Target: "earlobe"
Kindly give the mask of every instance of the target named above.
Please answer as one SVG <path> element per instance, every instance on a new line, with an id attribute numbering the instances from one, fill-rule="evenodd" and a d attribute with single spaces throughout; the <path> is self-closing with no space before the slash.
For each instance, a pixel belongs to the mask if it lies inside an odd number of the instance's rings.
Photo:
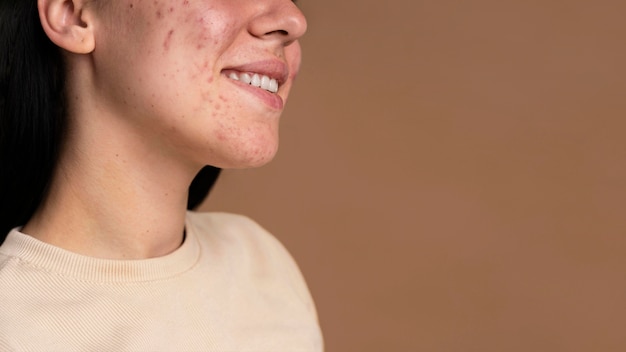
<path id="1" fill-rule="evenodd" d="M 38 0 L 38 8 L 40 20 L 44 31 L 53 43 L 67 51 L 79 54 L 86 54 L 92 52 L 95 48 L 95 41 L 93 29 L 93 23 L 90 12 L 85 8 L 86 0 Z"/>

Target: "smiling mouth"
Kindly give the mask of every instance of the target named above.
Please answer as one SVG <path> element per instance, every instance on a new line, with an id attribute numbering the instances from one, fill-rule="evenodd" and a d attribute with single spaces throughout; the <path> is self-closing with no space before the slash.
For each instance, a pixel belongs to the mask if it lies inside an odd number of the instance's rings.
<path id="1" fill-rule="evenodd" d="M 242 73 L 232 71 L 228 72 L 224 72 L 226 76 L 230 79 L 244 83 L 267 91 L 273 93 L 277 93 L 279 88 L 279 84 L 277 80 L 266 75 L 255 73 Z"/>

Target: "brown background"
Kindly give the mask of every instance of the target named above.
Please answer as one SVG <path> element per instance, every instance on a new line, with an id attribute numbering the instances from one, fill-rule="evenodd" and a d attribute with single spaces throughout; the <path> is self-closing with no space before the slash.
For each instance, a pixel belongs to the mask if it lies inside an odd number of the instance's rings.
<path id="1" fill-rule="evenodd" d="M 298 83 L 282 122 L 281 151 L 273 163 L 261 169 L 225 172 L 206 208 L 237 212 L 253 217 L 281 239 L 297 259 L 316 300 L 328 351 L 626 351 L 626 73 L 626 4 L 623 0 L 409 1 L 300 0 L 300 5 L 309 17 L 309 31 L 303 42 L 305 60 Z"/>

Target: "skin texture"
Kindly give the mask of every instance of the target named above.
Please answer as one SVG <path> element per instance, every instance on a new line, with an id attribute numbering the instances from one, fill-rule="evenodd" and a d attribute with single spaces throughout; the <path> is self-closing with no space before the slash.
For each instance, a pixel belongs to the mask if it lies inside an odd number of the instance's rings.
<path id="1" fill-rule="evenodd" d="M 281 110 L 266 105 L 219 73 L 225 68 L 261 61 L 274 60 L 285 64 L 292 78 L 297 73 L 300 61 L 300 46 L 293 40 L 303 34 L 306 27 L 302 14 L 292 2 L 281 0 L 258 1 L 234 0 L 195 1 L 191 0 L 134 0 L 117 2 L 114 8 L 108 10 L 96 24 L 104 29 L 97 32 L 95 38 L 97 44 L 93 58 L 99 71 L 94 80 L 100 110 L 125 120 L 157 145 L 199 164 L 209 164 L 224 168 L 259 166 L 272 159 L 278 146 L 278 121 Z M 287 99 L 292 80 L 282 86 L 278 94 L 283 101 Z"/>
<path id="2" fill-rule="evenodd" d="M 65 51 L 68 73 L 69 128 L 49 193 L 34 216 L 23 229 L 25 233 L 51 244 L 82 254 L 104 258 L 120 259 L 157 257 L 175 250 L 182 241 L 188 186 L 199 169 L 206 164 L 224 168 L 241 168 L 259 166 L 272 159 L 278 146 L 278 130 L 279 118 L 300 64 L 301 51 L 297 40 L 306 30 L 306 20 L 292 1 L 284 0 L 129 0 L 86 2 L 82 0 L 39 0 L 38 5 L 43 28 L 51 40 Z M 236 69 L 266 73 L 282 77 L 279 91 L 275 94 L 231 80 L 223 73 Z"/>

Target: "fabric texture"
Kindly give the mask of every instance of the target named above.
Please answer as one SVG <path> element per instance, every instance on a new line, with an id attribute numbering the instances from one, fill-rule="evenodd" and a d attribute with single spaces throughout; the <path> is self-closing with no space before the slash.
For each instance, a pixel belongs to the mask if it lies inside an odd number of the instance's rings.
<path id="1" fill-rule="evenodd" d="M 301 273 L 290 255 L 276 239 L 254 222 L 243 216 L 221 213 L 189 213 L 186 222 L 186 239 L 179 249 L 163 257 L 141 260 L 118 261 L 86 257 L 55 247 L 13 230 L 0 248 L 0 351 L 291 351 L 323 351 L 323 343 L 314 305 Z"/>

